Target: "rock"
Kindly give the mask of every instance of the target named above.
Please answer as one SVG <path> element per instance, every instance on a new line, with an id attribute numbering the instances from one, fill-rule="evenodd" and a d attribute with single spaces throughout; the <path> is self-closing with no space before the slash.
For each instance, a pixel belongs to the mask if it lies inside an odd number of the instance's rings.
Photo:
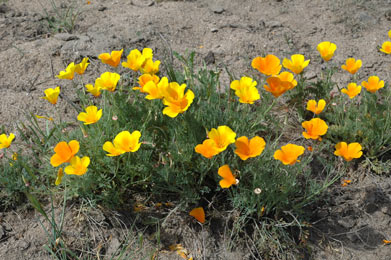
<path id="1" fill-rule="evenodd" d="M 105 6 L 100 6 L 98 9 L 98 11 L 102 11 L 100 12 L 107 10 L 107 7 Z"/>
<path id="2" fill-rule="evenodd" d="M 204 60 L 205 61 L 207 65 L 214 64 L 215 62 L 215 56 L 213 52 L 211 51 L 209 51 L 205 57 Z"/>
<path id="3" fill-rule="evenodd" d="M 4 237 L 6 233 L 4 228 L 2 227 L 4 226 L 0 226 L 0 239 Z"/>
<path id="4" fill-rule="evenodd" d="M 273 28 L 283 27 L 282 26 L 282 24 L 278 21 L 273 20 L 271 21 L 270 21 L 266 23 L 266 27 Z"/>
<path id="5" fill-rule="evenodd" d="M 7 6 L 8 5 L 3 4 L 1 5 L 0 6 L 0 13 L 3 13 L 4 14 L 10 11 L 12 9 Z"/>
<path id="6" fill-rule="evenodd" d="M 30 246 L 30 242 L 28 242 L 24 240 L 19 240 L 19 241 L 16 246 L 17 246 L 17 248 L 23 251 L 28 249 Z"/>
<path id="7" fill-rule="evenodd" d="M 346 229 L 351 229 L 355 224 L 355 220 L 353 218 L 349 217 L 345 217 L 343 218 L 342 218 L 338 220 L 337 219 L 337 223 Z"/>
<path id="8" fill-rule="evenodd" d="M 212 9 L 210 10 L 217 14 L 222 14 L 225 10 L 222 6 L 216 5 L 214 6 L 213 6 L 209 9 Z"/>
<path id="9" fill-rule="evenodd" d="M 59 33 L 55 35 L 54 34 L 54 38 L 58 39 L 59 40 L 66 41 L 70 41 L 80 39 L 75 35 L 67 33 Z"/>
<path id="10" fill-rule="evenodd" d="M 317 75 L 316 74 L 314 71 L 308 71 L 305 73 L 305 77 L 308 81 L 309 80 L 316 78 Z"/>
<path id="11" fill-rule="evenodd" d="M 377 24 L 378 23 L 378 19 L 375 17 L 369 14 L 368 12 L 362 11 L 363 12 L 359 12 L 356 16 L 356 19 L 362 24 L 365 26 L 373 26 Z"/>
<path id="12" fill-rule="evenodd" d="M 211 30 L 211 32 L 218 32 L 218 28 L 214 27 L 212 27 Z"/>
<path id="13" fill-rule="evenodd" d="M 389 21 L 391 21 L 391 9 L 386 11 L 385 12 L 385 18 Z"/>
<path id="14" fill-rule="evenodd" d="M 147 7 L 152 6 L 154 5 L 154 1 L 150 0 L 151 1 L 139 0 L 132 0 L 131 3 L 133 5 L 141 7 Z"/>
<path id="15" fill-rule="evenodd" d="M 378 206 L 374 203 L 370 203 L 366 205 L 365 210 L 367 213 L 372 213 L 378 210 Z"/>
<path id="16" fill-rule="evenodd" d="M 106 255 L 113 256 L 121 245 L 120 241 L 115 237 L 114 236 L 111 240 L 107 250 Z"/>

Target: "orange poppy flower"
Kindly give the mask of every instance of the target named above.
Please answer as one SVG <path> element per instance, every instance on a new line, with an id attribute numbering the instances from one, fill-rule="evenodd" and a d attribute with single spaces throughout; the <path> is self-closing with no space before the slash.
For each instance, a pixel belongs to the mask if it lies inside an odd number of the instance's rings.
<path id="1" fill-rule="evenodd" d="M 195 152 L 196 152 L 209 159 L 218 154 L 219 152 L 217 148 L 216 144 L 213 140 L 209 139 L 206 139 L 202 144 L 198 144 L 195 148 Z"/>
<path id="2" fill-rule="evenodd" d="M 147 82 L 151 81 L 157 85 L 159 83 L 160 79 L 157 75 L 146 74 L 142 74 L 138 79 L 139 86 L 131 88 L 134 90 L 139 90 L 140 92 L 145 93 L 145 90 L 144 92 L 143 88 Z"/>
<path id="3" fill-rule="evenodd" d="M 387 54 L 391 54 L 391 42 L 389 41 L 385 41 L 382 45 L 382 46 L 380 50 L 382 52 Z"/>
<path id="4" fill-rule="evenodd" d="M 60 142 L 56 145 L 54 149 L 55 153 L 51 158 L 50 162 L 53 167 L 57 167 L 63 163 L 69 162 L 79 150 L 79 142 L 75 140 L 73 140 L 68 143 L 64 141 Z"/>
<path id="5" fill-rule="evenodd" d="M 205 213 L 203 208 L 201 207 L 197 207 L 199 208 L 194 208 L 194 209 L 190 211 L 189 215 L 193 217 L 198 221 L 203 224 L 205 221 Z"/>
<path id="6" fill-rule="evenodd" d="M 271 54 L 270 54 L 265 57 L 257 57 L 253 59 L 252 64 L 251 64 L 253 68 L 258 70 L 259 72 L 269 76 L 272 75 L 277 75 L 280 71 L 282 67 L 279 58 Z"/>
<path id="7" fill-rule="evenodd" d="M 347 71 L 352 74 L 354 74 L 360 69 L 362 65 L 362 61 L 361 60 L 357 60 L 357 61 L 353 58 L 349 58 L 346 60 L 346 64 L 342 65 L 341 68 Z"/>
<path id="8" fill-rule="evenodd" d="M 237 148 L 235 151 L 235 155 L 236 154 L 243 160 L 247 160 L 248 158 L 252 158 L 260 155 L 263 151 L 265 147 L 265 143 L 264 139 L 258 136 L 253 137 L 249 142 L 248 138 L 245 136 L 241 136 L 243 137 L 239 137 L 236 141 L 235 144 Z"/>
<path id="9" fill-rule="evenodd" d="M 305 121 L 302 123 L 302 127 L 306 129 L 306 132 L 301 133 L 303 134 L 303 135 L 306 139 L 310 139 L 310 138 L 315 140 L 320 138 L 319 137 L 322 135 L 325 135 L 327 131 L 328 127 L 326 123 L 326 122 L 321 119 L 317 118 L 314 118 L 309 121 Z"/>
<path id="10" fill-rule="evenodd" d="M 324 99 L 320 99 L 317 103 L 315 100 L 310 100 L 307 102 L 307 106 L 306 109 L 316 114 L 317 115 L 321 113 L 324 110 L 326 103 Z"/>
<path id="11" fill-rule="evenodd" d="M 288 144 L 286 145 L 281 147 L 281 150 L 279 150 L 275 151 L 274 155 L 274 159 L 279 160 L 285 165 L 292 165 L 299 161 L 297 158 L 304 153 L 305 149 L 303 146 L 299 146 L 294 144 Z"/>
<path id="12" fill-rule="evenodd" d="M 294 78 L 293 74 L 289 72 L 282 72 L 280 75 L 268 77 L 266 81 L 267 81 L 268 85 L 264 85 L 265 90 L 274 95 L 272 96 L 278 97 L 287 91 L 293 88 L 297 85 L 297 81 Z"/>
<path id="13" fill-rule="evenodd" d="M 361 91 L 362 86 L 357 86 L 357 84 L 355 83 L 349 83 L 347 86 L 347 88 L 342 89 L 341 92 L 349 96 L 350 100 L 351 99 L 358 95 Z"/>
<path id="14" fill-rule="evenodd" d="M 342 156 L 346 161 L 350 161 L 354 158 L 359 158 L 361 157 L 363 153 L 361 150 L 362 150 L 362 146 L 358 143 L 357 142 L 348 144 L 345 142 L 339 142 L 339 143 L 335 145 L 336 151 L 333 153 L 337 156 Z"/>
<path id="15" fill-rule="evenodd" d="M 366 88 L 366 90 L 372 93 L 374 93 L 381 88 L 385 87 L 384 86 L 384 81 L 382 80 L 380 81 L 379 77 L 375 76 L 371 76 L 368 78 L 368 82 L 363 81 L 361 84 Z"/>
<path id="16" fill-rule="evenodd" d="M 218 175 L 222 177 L 223 178 L 219 183 L 219 184 L 221 187 L 222 188 L 228 188 L 233 185 L 236 184 L 236 179 L 232 173 L 228 165 L 222 165 L 218 170 Z"/>
<path id="17" fill-rule="evenodd" d="M 123 49 L 119 50 L 121 51 L 112 51 L 111 54 L 107 53 L 103 53 L 98 56 L 99 59 L 105 64 L 107 64 L 113 67 L 117 67 L 119 65 L 123 51 Z"/>
<path id="18" fill-rule="evenodd" d="M 15 137 L 16 136 L 12 133 L 11 132 L 7 138 L 7 135 L 5 134 L 1 134 L 0 137 L 0 149 L 2 149 L 10 147 L 10 146 L 12 142 Z"/>

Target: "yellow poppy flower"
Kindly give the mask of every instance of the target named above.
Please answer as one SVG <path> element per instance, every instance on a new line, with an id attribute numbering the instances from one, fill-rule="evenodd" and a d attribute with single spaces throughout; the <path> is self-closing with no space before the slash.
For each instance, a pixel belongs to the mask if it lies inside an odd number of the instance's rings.
<path id="1" fill-rule="evenodd" d="M 279 75 L 277 75 L 269 77 L 266 81 L 267 81 L 268 85 L 264 85 L 265 90 L 274 95 L 272 96 L 278 97 L 287 91 L 293 88 L 297 85 L 297 82 L 294 78 L 293 74 L 289 72 L 283 72 Z"/>
<path id="2" fill-rule="evenodd" d="M 236 184 L 236 179 L 232 173 L 228 165 L 222 165 L 218 170 L 218 175 L 222 177 L 223 178 L 219 183 L 219 184 L 221 187 L 222 188 L 228 188 L 233 185 Z"/>
<path id="3" fill-rule="evenodd" d="M 117 156 L 126 152 L 135 152 L 140 148 L 141 144 L 138 139 L 142 136 L 140 132 L 136 130 L 131 135 L 129 131 L 123 131 L 121 132 L 114 138 L 113 143 L 108 141 L 104 143 L 103 148 L 103 150 L 108 152 L 107 156 Z"/>
<path id="4" fill-rule="evenodd" d="M 384 81 L 382 80 L 380 81 L 379 77 L 375 76 L 371 76 L 368 78 L 368 82 L 363 81 L 361 84 L 366 88 L 366 90 L 372 93 L 374 93 L 381 88 L 385 87 L 384 86 Z"/>
<path id="5" fill-rule="evenodd" d="M 88 63 L 88 57 L 87 57 L 83 58 L 83 59 L 81 63 L 75 65 L 75 72 L 80 75 L 84 74 L 85 71 L 87 67 L 90 63 Z"/>
<path id="6" fill-rule="evenodd" d="M 342 89 L 341 92 L 348 95 L 350 99 L 354 98 L 356 96 L 361 92 L 361 88 L 362 88 L 359 84 L 358 87 L 356 83 L 349 83 L 347 86 L 347 88 Z"/>
<path id="7" fill-rule="evenodd" d="M 10 147 L 10 146 L 12 142 L 15 137 L 16 136 L 12 133 L 11 132 L 7 138 L 6 134 L 1 134 L 0 137 L 0 149 L 2 149 Z"/>
<path id="8" fill-rule="evenodd" d="M 131 89 L 136 90 L 138 90 L 143 93 L 145 93 L 145 91 L 143 89 L 144 85 L 150 81 L 152 81 L 157 85 L 159 83 L 160 79 L 157 75 L 146 74 L 142 74 L 138 79 L 139 86 L 138 87 L 134 87 Z M 167 83 L 168 85 L 168 81 L 167 79 Z"/>
<path id="9" fill-rule="evenodd" d="M 101 87 L 99 85 L 95 84 L 96 85 L 89 84 L 85 85 L 85 86 L 87 90 L 87 92 L 91 93 L 94 97 L 99 97 L 101 94 Z"/>
<path id="10" fill-rule="evenodd" d="M 203 208 L 201 207 L 197 207 L 199 208 L 195 208 L 190 211 L 189 215 L 193 217 L 198 221 L 203 224 L 205 221 L 205 213 Z"/>
<path id="11" fill-rule="evenodd" d="M 173 82 L 168 84 L 168 86 L 162 89 L 160 89 L 163 96 L 163 104 L 168 107 L 163 108 L 163 114 L 173 118 L 179 114 L 185 112 L 194 100 L 194 94 L 191 90 L 187 90 L 186 95 L 184 92 L 187 84 L 178 85 L 180 84 Z"/>
<path id="12" fill-rule="evenodd" d="M 49 88 L 44 91 L 44 92 L 46 96 L 40 98 L 48 100 L 51 104 L 56 104 L 57 102 L 58 97 L 60 92 L 60 88 L 58 85 L 55 89 Z"/>
<path id="13" fill-rule="evenodd" d="M 243 136 L 238 138 L 235 142 L 236 147 L 235 154 L 236 154 L 243 160 L 247 160 L 248 158 L 252 158 L 260 155 L 263 151 L 265 147 L 265 143 L 264 139 L 258 136 L 253 137 L 250 141 L 246 136 Z"/>
<path id="14" fill-rule="evenodd" d="M 102 116 L 102 109 L 98 110 L 96 106 L 90 106 L 85 109 L 87 111 L 85 112 L 81 112 L 77 117 L 78 120 L 84 122 L 84 125 L 94 124 L 95 123 L 100 120 L 100 119 Z"/>
<path id="15" fill-rule="evenodd" d="M 57 186 L 61 184 L 63 176 L 64 176 L 63 169 L 64 168 L 59 168 L 58 173 L 57 171 L 57 176 L 55 181 L 55 185 Z"/>
<path id="16" fill-rule="evenodd" d="M 74 156 L 70 161 L 70 165 L 65 168 L 64 170 L 66 174 L 71 175 L 84 175 L 87 171 L 89 169 L 87 169 L 90 163 L 90 158 L 86 156 L 80 159 L 78 156 Z"/>
<path id="17" fill-rule="evenodd" d="M 300 54 L 296 54 L 291 56 L 291 60 L 284 58 L 282 65 L 287 69 L 291 70 L 292 72 L 296 74 L 300 74 L 303 70 L 306 66 L 307 67 L 310 61 L 311 60 L 305 60 L 304 56 Z"/>
<path id="18" fill-rule="evenodd" d="M 249 77 L 241 77 L 241 79 L 239 80 L 235 80 L 231 82 L 230 87 L 232 89 L 236 91 L 242 88 L 247 87 L 255 87 L 257 86 L 257 82 L 255 81 L 253 81 L 253 79 Z"/>
<path id="19" fill-rule="evenodd" d="M 305 149 L 303 146 L 299 146 L 294 144 L 288 144 L 286 145 L 281 147 L 281 150 L 279 150 L 275 151 L 274 155 L 274 159 L 279 160 L 285 165 L 292 165 L 296 163 L 298 161 L 297 158 L 304 153 Z"/>
<path id="20" fill-rule="evenodd" d="M 260 96 L 258 90 L 255 86 L 257 85 L 257 82 L 248 77 L 242 77 L 240 81 L 236 80 L 231 83 L 231 89 L 235 89 L 235 93 L 239 98 L 239 102 L 244 103 L 253 104 L 256 100 L 260 99 Z"/>
<path id="21" fill-rule="evenodd" d="M 271 54 L 270 54 L 265 57 L 257 57 L 253 59 L 252 64 L 251 64 L 253 68 L 266 75 L 277 75 L 280 71 L 282 67 L 279 58 Z"/>
<path id="22" fill-rule="evenodd" d="M 229 144 L 231 144 L 235 142 L 236 133 L 230 128 L 227 126 L 220 126 L 216 129 L 212 128 L 210 132 L 208 132 L 208 137 L 214 141 L 219 152 L 221 152 L 225 150 Z"/>
<path id="23" fill-rule="evenodd" d="M 123 51 L 123 49 L 119 50 L 121 51 L 112 51 L 111 54 L 107 53 L 103 53 L 98 56 L 98 58 L 103 62 L 101 63 L 107 64 L 113 67 L 117 67 L 119 65 Z"/>
<path id="24" fill-rule="evenodd" d="M 382 46 L 380 50 L 382 52 L 387 54 L 391 54 L 391 42 L 389 41 L 385 41 L 382 45 Z"/>
<path id="25" fill-rule="evenodd" d="M 159 72 L 159 67 L 161 62 L 158 60 L 157 59 L 154 63 L 152 59 L 148 59 L 148 61 L 147 59 L 141 69 L 142 73 L 153 74 L 155 74 Z"/>
<path id="26" fill-rule="evenodd" d="M 164 77 L 159 81 L 160 82 L 156 84 L 154 80 L 146 82 L 144 86 L 142 88 L 143 92 L 147 93 L 148 94 L 145 98 L 149 100 L 158 99 L 162 99 L 163 97 L 163 95 L 162 90 L 168 87 L 169 83 L 168 84 L 168 79 L 165 77 Z"/>
<path id="27" fill-rule="evenodd" d="M 120 75 L 116 73 L 106 72 L 102 74 L 101 74 L 100 78 L 96 79 L 95 84 L 95 86 L 105 90 L 107 90 L 111 92 L 114 92 L 118 82 L 120 78 Z"/>
<path id="28" fill-rule="evenodd" d="M 144 48 L 142 54 L 139 50 L 135 49 L 131 51 L 127 57 L 127 62 L 123 62 L 122 65 L 123 67 L 128 68 L 134 71 L 139 71 L 148 59 L 152 59 L 153 56 L 152 49 L 148 48 Z"/>
<path id="29" fill-rule="evenodd" d="M 346 161 L 350 161 L 354 158 L 359 158 L 361 157 L 363 153 L 361 150 L 362 150 L 362 146 L 358 143 L 350 143 L 349 145 L 345 142 L 339 142 L 339 143 L 335 145 L 336 151 L 333 153 L 337 156 L 342 156 Z"/>
<path id="30" fill-rule="evenodd" d="M 307 131 L 302 133 L 305 138 L 308 139 L 315 139 L 313 140 L 319 139 L 319 137 L 326 134 L 327 132 L 328 127 L 326 123 L 326 122 L 321 119 L 317 118 L 314 118 L 309 121 L 305 121 L 302 123 L 302 127 L 306 129 L 306 130 Z"/>
<path id="31" fill-rule="evenodd" d="M 65 71 L 60 71 L 59 75 L 55 76 L 60 79 L 65 79 L 72 80 L 74 78 L 75 68 L 76 70 L 76 65 L 72 61 L 67 67 Z"/>
<path id="32" fill-rule="evenodd" d="M 306 109 L 316 114 L 317 115 L 321 113 L 324 110 L 326 103 L 324 99 L 320 99 L 317 103 L 315 100 L 310 100 L 307 102 L 307 106 Z"/>
<path id="33" fill-rule="evenodd" d="M 57 167 L 63 163 L 69 162 L 72 157 L 79 151 L 79 142 L 75 140 L 73 140 L 68 143 L 64 141 L 60 142 L 56 145 L 54 149 L 55 153 L 51 158 L 50 162 L 53 167 Z"/>
<path id="34" fill-rule="evenodd" d="M 216 144 L 213 140 L 209 139 L 206 139 L 202 144 L 198 144 L 195 148 L 195 152 L 199 153 L 200 154 L 206 158 L 211 159 L 211 158 L 219 153 L 219 151 L 217 148 Z"/>
<path id="35" fill-rule="evenodd" d="M 347 71 L 352 74 L 354 74 L 360 69 L 362 65 L 362 61 L 360 60 L 356 60 L 353 58 L 349 58 L 346 60 L 346 64 L 342 65 L 341 68 Z"/>
<path id="36" fill-rule="evenodd" d="M 323 60 L 328 61 L 333 57 L 334 53 L 337 48 L 336 44 L 326 41 L 318 44 L 317 49 L 319 52 Z"/>

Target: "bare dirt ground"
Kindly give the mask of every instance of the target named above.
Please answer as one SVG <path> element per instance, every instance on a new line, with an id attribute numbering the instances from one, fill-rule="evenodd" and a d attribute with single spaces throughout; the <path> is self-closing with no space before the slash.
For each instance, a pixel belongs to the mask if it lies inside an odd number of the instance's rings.
<path id="1" fill-rule="evenodd" d="M 72 33 L 55 33 L 48 28 L 44 8 L 51 12 L 50 0 L 10 0 L 0 5 L 0 79 L 0 126 L 15 132 L 15 123 L 23 119 L 26 111 L 65 118 L 74 116 L 61 99 L 56 107 L 41 99 L 44 89 L 59 86 L 70 99 L 74 98 L 72 84 L 55 78 L 59 71 L 64 69 L 69 62 L 80 61 L 82 57 L 90 57 L 91 64 L 83 81 L 91 83 L 105 68 L 96 57 L 101 53 L 124 48 L 126 54 L 130 49 L 149 47 L 153 49 L 156 58 L 163 58 L 168 43 L 175 52 L 193 51 L 210 66 L 221 68 L 225 65 L 237 76 L 255 73 L 249 66 L 254 57 L 271 53 L 283 58 L 299 52 L 312 60 L 306 72 L 307 78 L 315 79 L 323 65 L 316 50 L 317 44 L 322 41 L 332 41 L 339 47 L 331 63 L 341 66 L 348 57 L 359 58 L 364 62 L 358 76 L 360 81 L 375 74 L 390 84 L 391 58 L 378 51 L 379 47 L 387 38 L 387 33 L 391 28 L 391 0 L 334 0 L 330 1 L 314 0 L 295 1 L 291 0 L 196 0 L 192 1 L 146 0 L 105 0 L 77 1 L 80 13 Z M 311 251 L 303 257 L 310 259 L 391 259 L 391 247 L 383 244 L 382 239 L 391 239 L 391 182 L 389 177 L 376 175 L 365 171 L 355 171 L 346 176 L 354 182 L 347 187 L 335 187 L 330 193 L 330 204 L 317 210 L 310 238 Z M 32 211 L 22 210 L 0 213 L 0 259 L 51 259 L 42 247 L 48 240 Z M 109 220 L 108 213 L 96 212 L 90 214 L 83 207 L 69 208 L 66 220 L 70 228 L 66 231 L 71 243 L 86 243 L 87 238 L 91 238 L 88 249 L 98 257 L 98 252 L 109 255 L 119 247 L 126 235 L 125 226 L 133 221 L 128 220 L 114 224 Z M 256 259 L 245 249 L 229 252 L 229 245 L 223 241 L 224 236 L 216 236 L 216 230 L 189 225 L 189 218 L 180 215 L 182 222 L 172 223 L 162 230 L 167 243 L 181 243 L 198 259 Z M 140 254 L 131 259 L 141 259 L 149 257 L 147 252 L 154 252 L 154 245 L 146 241 L 140 249 L 135 241 L 135 250 Z M 340 71 L 334 76 L 339 83 L 345 85 L 350 76 Z M 229 86 L 229 78 L 222 72 L 222 85 Z M 64 1 L 59 9 L 67 9 L 70 1 Z M 169 255 L 158 259 L 175 259 L 175 255 Z M 179 235 L 176 228 L 185 226 Z"/>

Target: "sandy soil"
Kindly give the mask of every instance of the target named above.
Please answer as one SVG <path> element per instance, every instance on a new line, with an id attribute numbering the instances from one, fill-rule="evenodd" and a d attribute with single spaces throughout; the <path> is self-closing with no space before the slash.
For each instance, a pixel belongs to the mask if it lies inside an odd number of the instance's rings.
<path id="1" fill-rule="evenodd" d="M 69 99 L 75 98 L 72 83 L 56 79 L 55 75 L 71 61 L 79 62 L 84 57 L 90 57 L 91 64 L 83 81 L 92 83 L 97 75 L 106 69 L 96 57 L 101 53 L 124 48 L 126 54 L 130 49 L 149 47 L 153 49 L 156 58 L 163 58 L 168 43 L 175 52 L 194 51 L 211 66 L 222 68 L 225 64 L 238 77 L 244 74 L 254 74 L 249 64 L 254 57 L 271 53 L 283 58 L 299 52 L 312 60 L 305 75 L 314 81 L 323 65 L 316 50 L 317 44 L 322 41 L 332 41 L 339 47 L 331 63 L 340 66 L 349 56 L 363 60 L 363 67 L 357 76 L 362 81 L 372 74 L 390 82 L 391 58 L 379 52 L 378 48 L 387 38 L 387 33 L 391 28 L 391 0 L 335 0 L 331 1 L 313 0 L 296 1 L 292 0 L 215 0 L 174 1 L 162 0 L 106 0 L 76 1 L 80 13 L 72 32 L 55 33 L 48 28 L 44 9 L 51 13 L 50 0 L 10 0 L 0 5 L 0 79 L 0 125 L 9 131 L 15 131 L 15 125 L 29 111 L 35 114 L 66 118 L 74 116 L 63 99 L 54 107 L 41 99 L 44 89 L 59 86 Z M 382 239 L 391 239 L 391 180 L 387 177 L 380 177 L 364 171 L 350 173 L 348 177 L 354 181 L 348 188 L 335 188 L 332 192 L 331 205 L 318 210 L 310 240 L 314 248 L 308 259 L 390 259 L 391 247 L 383 245 Z M 41 247 L 48 240 L 30 211 L 3 212 L 0 218 L 0 259 L 51 259 Z M 218 246 L 213 231 L 193 227 L 188 230 L 189 235 L 171 233 L 171 242 L 181 242 L 195 256 L 206 256 L 198 259 L 253 259 L 247 251 L 229 253 L 225 246 Z M 100 241 L 106 253 L 119 245 L 124 236 L 120 235 L 122 229 L 107 225 L 99 238 L 95 238 L 93 246 L 98 246 Z M 340 84 L 346 85 L 349 75 L 340 71 L 335 78 Z M 69 8 L 69 1 L 58 2 L 60 12 Z M 222 73 L 222 85 L 229 86 L 228 76 Z M 73 236 L 78 237 L 79 232 L 93 232 L 75 228 Z M 76 208 L 70 215 L 75 216 Z M 102 223 L 106 223 L 103 216 Z"/>

